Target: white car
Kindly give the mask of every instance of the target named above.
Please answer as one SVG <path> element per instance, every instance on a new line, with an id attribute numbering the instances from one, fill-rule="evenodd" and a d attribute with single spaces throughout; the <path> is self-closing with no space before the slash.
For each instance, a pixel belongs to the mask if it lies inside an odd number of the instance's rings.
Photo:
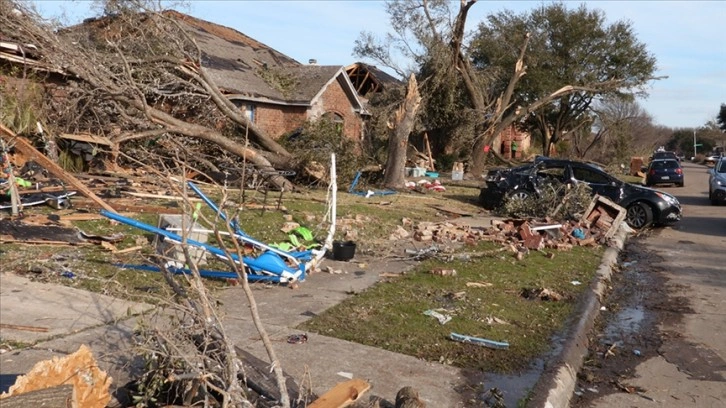
<path id="1" fill-rule="evenodd" d="M 704 162 L 708 165 L 715 165 L 717 161 L 721 158 L 721 154 L 719 153 L 715 153 L 717 154 L 712 154 L 705 158 Z"/>

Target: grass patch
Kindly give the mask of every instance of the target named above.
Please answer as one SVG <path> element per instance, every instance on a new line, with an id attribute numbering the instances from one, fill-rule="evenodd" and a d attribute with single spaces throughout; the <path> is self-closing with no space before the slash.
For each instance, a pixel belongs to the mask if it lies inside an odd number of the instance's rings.
<path id="1" fill-rule="evenodd" d="M 509 254 L 467 262 L 442 263 L 432 260 L 422 263 L 411 273 L 379 283 L 301 325 L 299 329 L 339 338 L 458 367 L 500 372 L 512 372 L 526 367 L 530 361 L 546 350 L 553 335 L 562 328 L 573 311 L 579 296 L 587 287 L 601 259 L 603 249 L 577 247 L 568 252 L 558 252 L 556 258 L 550 259 L 539 252 L 531 252 L 523 261 L 516 261 Z M 447 339 L 451 332 L 500 341 L 507 341 L 511 346 L 506 350 L 494 350 L 474 345 L 455 342 Z M 564 296 L 562 301 L 547 301 L 526 299 L 521 296 L 522 289 L 548 288 Z M 449 323 L 441 326 L 435 318 L 422 314 L 431 308 L 454 317 Z M 437 266 L 457 270 L 457 275 L 444 277 L 428 273 Z M 490 283 L 491 287 L 467 287 L 468 282 Z M 501 319 L 509 324 L 488 323 L 491 318 Z M 490 244 L 481 244 L 483 250 L 496 248 Z M 581 281 L 583 285 L 571 285 L 572 280 Z"/>

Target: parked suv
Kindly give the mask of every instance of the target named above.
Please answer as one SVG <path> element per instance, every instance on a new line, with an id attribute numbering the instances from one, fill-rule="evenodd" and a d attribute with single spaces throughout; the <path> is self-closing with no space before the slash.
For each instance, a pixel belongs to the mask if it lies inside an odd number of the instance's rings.
<path id="1" fill-rule="evenodd" d="M 709 198 L 714 206 L 715 205 L 726 202 L 726 156 L 721 156 L 714 166 L 714 167 L 708 170 L 709 174 Z"/>
<path id="2" fill-rule="evenodd" d="M 639 229 L 655 224 L 661 225 L 675 223 L 681 219 L 682 213 L 680 203 L 673 195 L 642 186 L 626 183 L 614 177 L 592 164 L 577 161 L 539 157 L 535 162 L 512 168 L 490 170 L 486 177 L 486 186 L 480 190 L 479 203 L 486 208 L 491 209 L 501 206 L 507 198 L 525 199 L 531 196 L 536 197 L 540 188 L 552 178 L 561 182 L 574 184 L 585 183 L 591 187 L 593 193 L 606 197 L 627 210 L 626 221 L 632 228 Z"/>
<path id="3" fill-rule="evenodd" d="M 656 159 L 651 161 L 647 169 L 645 182 L 646 186 L 653 186 L 659 184 L 675 184 L 680 187 L 684 187 L 684 175 L 682 167 L 678 161 L 674 159 Z"/>

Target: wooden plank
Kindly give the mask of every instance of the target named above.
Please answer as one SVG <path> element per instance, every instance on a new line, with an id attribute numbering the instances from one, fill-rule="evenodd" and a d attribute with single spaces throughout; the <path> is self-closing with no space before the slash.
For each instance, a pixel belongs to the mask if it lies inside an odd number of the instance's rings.
<path id="1" fill-rule="evenodd" d="M 279 402 L 281 397 L 274 374 L 271 372 L 269 363 L 260 359 L 237 346 L 234 346 L 236 354 L 241 361 L 244 367 L 243 373 L 240 379 L 252 390 L 270 400 Z M 300 395 L 301 391 L 291 376 L 283 372 L 286 382 L 286 387 L 291 401 L 295 401 L 302 397 L 307 397 L 307 395 Z"/>
<path id="2" fill-rule="evenodd" d="M 114 144 L 109 139 L 99 136 L 88 134 L 68 134 L 64 133 L 59 135 L 60 138 L 64 139 L 90 143 L 103 145 L 107 146 L 111 146 Z"/>
<path id="3" fill-rule="evenodd" d="M 48 332 L 49 328 L 45 327 L 30 326 L 0 323 L 0 328 L 5 329 L 6 329 L 35 332 L 41 332 L 43 333 Z"/>
<path id="4" fill-rule="evenodd" d="M 0 123 L 0 134 L 5 135 L 8 142 L 15 142 L 14 147 L 28 158 L 28 160 L 32 160 L 36 162 L 55 176 L 69 184 L 83 195 L 89 198 L 108 211 L 116 213 L 116 210 L 104 201 L 83 184 L 76 178 L 64 170 L 59 166 L 33 147 L 27 140 L 16 135 L 10 130 Z"/>
<path id="5" fill-rule="evenodd" d="M 310 404 L 307 408 L 341 408 L 349 406 L 355 402 L 367 391 L 371 388 L 371 385 L 362 379 L 354 379 L 338 384 L 319 398 Z"/>
<path id="6" fill-rule="evenodd" d="M 434 171 L 435 171 L 434 161 L 433 160 L 432 153 L 427 132 L 425 132 L 424 135 L 425 146 L 426 150 L 426 154 L 429 166 L 429 170 Z"/>
<path id="7" fill-rule="evenodd" d="M 461 210 L 447 207 L 445 207 L 442 205 L 433 204 L 429 204 L 429 206 L 443 212 L 459 216 L 470 217 L 475 215 L 474 213 Z"/>

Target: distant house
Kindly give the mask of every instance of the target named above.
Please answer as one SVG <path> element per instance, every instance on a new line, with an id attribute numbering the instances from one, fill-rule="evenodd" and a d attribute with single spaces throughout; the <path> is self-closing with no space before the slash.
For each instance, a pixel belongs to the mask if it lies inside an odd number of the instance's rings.
<path id="1" fill-rule="evenodd" d="M 305 121 L 312 121 L 325 117 L 340 125 L 343 134 L 357 141 L 362 137 L 365 119 L 369 114 L 343 66 L 318 66 L 313 59 L 305 65 L 231 28 L 212 23 L 174 11 L 168 11 L 164 13 L 184 24 L 188 30 L 195 38 L 202 52 L 202 63 L 225 95 L 246 114 L 251 121 L 270 136 L 276 138 L 298 129 Z"/>
<path id="2" fill-rule="evenodd" d="M 492 142 L 493 148 L 498 148 L 500 153 L 507 159 L 526 159 L 527 152 L 531 147 L 531 135 L 518 129 L 513 123 L 512 125 L 502 131 L 496 139 Z"/>

